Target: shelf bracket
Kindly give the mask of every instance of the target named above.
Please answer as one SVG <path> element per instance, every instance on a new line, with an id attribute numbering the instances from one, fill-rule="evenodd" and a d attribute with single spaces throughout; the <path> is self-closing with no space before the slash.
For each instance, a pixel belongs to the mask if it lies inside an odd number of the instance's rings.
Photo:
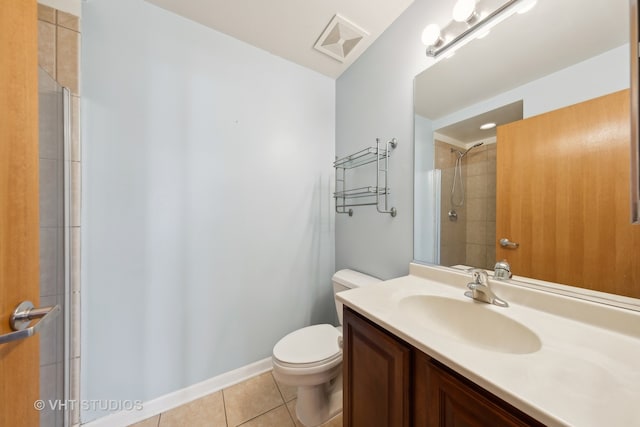
<path id="1" fill-rule="evenodd" d="M 377 190 L 376 197 L 376 208 L 379 213 L 389 213 L 392 217 L 396 217 L 397 211 L 395 207 L 388 208 L 389 182 L 388 184 L 389 157 L 392 149 L 396 148 L 398 143 L 396 138 L 393 138 L 386 142 L 385 153 L 383 160 L 384 164 L 383 170 L 380 167 L 381 160 L 379 154 L 377 157 L 376 186 Z M 384 183 L 382 188 L 384 189 L 384 195 L 383 199 L 384 203 L 384 209 L 381 209 L 380 204 L 382 194 L 381 193 L 380 178 L 381 172 Z M 376 142 L 377 152 L 380 153 L 380 139 L 377 137 Z"/>

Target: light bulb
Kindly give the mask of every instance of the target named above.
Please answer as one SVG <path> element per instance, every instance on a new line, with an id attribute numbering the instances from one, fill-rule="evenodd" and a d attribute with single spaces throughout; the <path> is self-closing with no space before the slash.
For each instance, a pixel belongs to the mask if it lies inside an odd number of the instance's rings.
<path id="1" fill-rule="evenodd" d="M 422 33 L 422 41 L 424 45 L 429 46 L 434 46 L 441 40 L 441 36 L 440 27 L 436 24 L 431 24 L 426 26 Z"/>
<path id="2" fill-rule="evenodd" d="M 460 22 L 466 22 L 470 20 L 474 15 L 475 11 L 476 0 L 458 0 L 454 6 L 452 15 L 454 20 Z"/>

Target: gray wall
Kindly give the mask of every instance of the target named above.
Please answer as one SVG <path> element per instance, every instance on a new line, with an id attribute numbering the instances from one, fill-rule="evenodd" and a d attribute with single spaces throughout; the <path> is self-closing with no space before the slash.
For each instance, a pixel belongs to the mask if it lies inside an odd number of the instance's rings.
<path id="1" fill-rule="evenodd" d="M 310 324 L 331 321 L 335 318 L 331 282 L 334 266 L 334 216 L 331 200 L 334 151 L 335 81 L 139 0 L 93 0 L 83 4 L 83 183 L 82 286 L 82 398 L 89 400 L 149 400 L 270 356 L 274 343 L 288 332 Z M 87 411 L 81 415 L 84 423 L 103 414 Z"/>
<path id="2" fill-rule="evenodd" d="M 395 136 L 400 142 L 391 159 L 390 187 L 392 192 L 391 203 L 399 211 L 396 218 L 377 213 L 374 207 L 356 208 L 353 217 L 342 215 L 336 216 L 336 268 L 352 268 L 385 279 L 408 274 L 408 265 L 413 257 L 413 193 L 414 143 L 413 82 L 415 75 L 425 69 L 430 62 L 425 55 L 425 47 L 421 42 L 422 29 L 430 22 L 437 22 L 442 25 L 446 24 L 452 3 L 444 0 L 416 0 L 336 82 L 336 155 L 340 157 L 374 144 L 376 136 L 387 139 Z"/>

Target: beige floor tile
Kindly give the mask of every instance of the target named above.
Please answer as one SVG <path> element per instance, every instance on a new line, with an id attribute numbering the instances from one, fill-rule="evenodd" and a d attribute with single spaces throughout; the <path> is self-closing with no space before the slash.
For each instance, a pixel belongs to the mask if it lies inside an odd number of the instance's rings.
<path id="1" fill-rule="evenodd" d="M 286 406 L 294 422 L 296 427 L 305 427 L 298 419 L 296 415 L 296 409 L 295 411 L 297 400 L 298 399 L 294 399 L 294 400 L 287 402 Z"/>
<path id="2" fill-rule="evenodd" d="M 288 410 L 295 423 L 295 427 L 305 427 L 297 418 L 295 409 L 297 401 L 297 399 L 291 401 L 286 404 Z M 343 424 L 342 413 L 341 411 L 340 413 L 325 423 L 318 427 L 342 427 Z"/>
<path id="3" fill-rule="evenodd" d="M 241 425 L 243 427 L 294 427 L 294 424 L 286 407 L 282 405 Z"/>
<path id="4" fill-rule="evenodd" d="M 226 422 L 223 397 L 222 392 L 218 391 L 202 398 L 161 414 L 160 417 L 159 427 L 190 427 L 194 426 L 205 427 L 227 427 Z"/>
<path id="5" fill-rule="evenodd" d="M 283 404 L 284 402 L 270 371 L 223 390 L 227 419 L 229 427 L 234 427 L 239 425 Z"/>
<path id="6" fill-rule="evenodd" d="M 327 422 L 321 425 L 320 427 L 342 427 L 343 425 L 343 421 L 342 412 Z"/>
<path id="7" fill-rule="evenodd" d="M 160 418 L 160 414 L 155 416 L 147 419 L 137 423 L 131 425 L 128 427 L 158 427 L 159 422 Z"/>
<path id="8" fill-rule="evenodd" d="M 274 379 L 279 390 L 285 402 L 288 402 L 294 399 L 296 399 L 297 395 L 297 387 L 293 386 L 286 385 L 279 382 L 274 378 Z"/>

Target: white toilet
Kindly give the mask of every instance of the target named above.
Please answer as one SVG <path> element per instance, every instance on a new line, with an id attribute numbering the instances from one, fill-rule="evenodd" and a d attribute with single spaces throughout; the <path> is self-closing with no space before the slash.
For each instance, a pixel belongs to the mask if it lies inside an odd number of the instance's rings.
<path id="1" fill-rule="evenodd" d="M 307 427 L 320 425 L 339 413 L 342 409 L 342 326 L 337 327 L 327 324 L 320 324 L 307 327 L 292 332 L 284 337 L 274 346 L 272 360 L 274 377 L 281 383 L 297 387 L 297 401 L 296 412 L 299 420 Z M 340 324 L 342 325 L 342 304 L 335 299 L 335 294 L 345 290 L 380 282 L 377 278 L 351 270 L 345 269 L 335 273 L 332 278 L 335 304 Z"/>

